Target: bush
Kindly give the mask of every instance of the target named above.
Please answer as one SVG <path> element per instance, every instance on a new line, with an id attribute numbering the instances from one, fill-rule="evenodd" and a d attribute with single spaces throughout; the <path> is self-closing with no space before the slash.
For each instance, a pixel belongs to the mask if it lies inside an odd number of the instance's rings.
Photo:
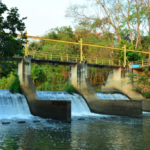
<path id="1" fill-rule="evenodd" d="M 12 93 L 18 93 L 22 94 L 21 90 L 20 85 L 19 77 L 17 75 L 9 87 L 9 91 Z"/>
<path id="2" fill-rule="evenodd" d="M 67 87 L 65 91 L 71 94 L 76 93 L 76 91 L 72 85 L 71 85 Z"/>
<path id="3" fill-rule="evenodd" d="M 150 70 L 149 72 L 148 68 L 144 68 L 146 69 L 143 69 L 143 72 L 139 74 L 133 73 L 128 74 L 127 77 L 129 77 L 130 81 L 129 83 L 133 85 L 134 85 L 135 88 L 132 90 L 139 93 L 145 97 L 146 98 L 150 98 Z"/>

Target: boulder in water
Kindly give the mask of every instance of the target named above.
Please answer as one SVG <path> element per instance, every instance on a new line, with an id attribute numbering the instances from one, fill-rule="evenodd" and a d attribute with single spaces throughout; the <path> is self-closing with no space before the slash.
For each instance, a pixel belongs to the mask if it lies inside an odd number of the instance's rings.
<path id="1" fill-rule="evenodd" d="M 25 121 L 18 121 L 19 124 L 26 123 Z"/>
<path id="2" fill-rule="evenodd" d="M 85 118 L 78 118 L 78 120 L 85 120 Z"/>
<path id="3" fill-rule="evenodd" d="M 115 119 L 118 117 L 113 116 L 109 118 Z"/>
<path id="4" fill-rule="evenodd" d="M 10 122 L 2 122 L 2 124 L 10 124 Z"/>
<path id="5" fill-rule="evenodd" d="M 95 120 L 96 120 L 96 118 L 90 118 L 88 119 Z"/>
<path id="6" fill-rule="evenodd" d="M 34 123 L 39 122 L 41 121 L 39 120 L 33 120 Z"/>
<path id="7" fill-rule="evenodd" d="M 102 117 L 99 119 L 108 119 L 106 117 Z"/>

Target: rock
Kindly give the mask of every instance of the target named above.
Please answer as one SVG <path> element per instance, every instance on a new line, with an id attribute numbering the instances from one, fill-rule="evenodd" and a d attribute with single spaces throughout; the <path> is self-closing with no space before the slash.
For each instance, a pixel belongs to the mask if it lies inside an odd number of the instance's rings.
<path id="1" fill-rule="evenodd" d="M 113 117 L 115 116 L 109 118 L 115 119 L 118 117 Z"/>
<path id="2" fill-rule="evenodd" d="M 96 118 L 90 118 L 88 119 L 95 120 L 96 120 Z"/>
<path id="3" fill-rule="evenodd" d="M 39 122 L 41 121 L 38 120 L 33 120 L 34 123 Z"/>
<path id="4" fill-rule="evenodd" d="M 51 120 L 47 120 L 47 122 L 51 123 L 52 121 Z"/>
<path id="5" fill-rule="evenodd" d="M 10 122 L 2 122 L 2 124 L 10 124 Z"/>
<path id="6" fill-rule="evenodd" d="M 108 119 L 106 117 L 102 117 L 99 119 Z"/>
<path id="7" fill-rule="evenodd" d="M 19 124 L 26 123 L 25 121 L 18 121 Z"/>
<path id="8" fill-rule="evenodd" d="M 122 118 L 126 118 L 126 116 L 121 116 Z"/>
<path id="9" fill-rule="evenodd" d="M 85 120 L 85 118 L 78 118 L 78 120 Z"/>

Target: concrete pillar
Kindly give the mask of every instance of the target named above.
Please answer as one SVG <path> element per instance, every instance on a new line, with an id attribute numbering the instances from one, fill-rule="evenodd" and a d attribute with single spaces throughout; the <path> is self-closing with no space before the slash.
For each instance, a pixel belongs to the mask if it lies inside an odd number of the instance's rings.
<path id="1" fill-rule="evenodd" d="M 36 93 L 36 90 L 32 81 L 31 74 L 31 57 L 29 54 L 28 56 L 24 56 L 26 57 L 18 64 L 18 74 L 20 82 L 20 85 L 22 90 L 28 101 L 34 100 L 38 100 L 38 97 Z M 24 62 L 25 61 L 29 63 L 29 65 L 25 65 Z"/>
<path id="2" fill-rule="evenodd" d="M 71 66 L 70 69 L 70 82 L 74 87 L 83 97 L 86 101 L 92 113 L 93 112 L 101 114 L 118 115 L 125 116 L 138 117 L 142 117 L 142 101 L 137 101 L 127 100 L 121 101 L 123 100 L 100 100 L 92 87 L 87 79 L 87 62 L 80 62 L 75 66 Z M 121 68 L 118 68 L 120 69 L 110 71 L 110 75 L 109 73 L 110 78 L 108 78 L 107 82 L 110 87 L 115 85 L 117 83 L 116 88 L 117 86 L 117 85 L 121 87 Z"/>
<path id="3" fill-rule="evenodd" d="M 87 79 L 87 62 L 82 61 L 82 62 L 77 63 L 77 65 L 73 66 L 70 67 L 70 81 L 71 85 L 73 85 L 76 90 L 84 97 L 88 104 L 95 99 L 99 100 L 97 99 L 99 99 L 96 93 L 93 88 L 90 84 L 88 80 Z"/>
<path id="4" fill-rule="evenodd" d="M 102 87 L 102 92 L 109 93 L 122 93 L 129 97 L 131 99 L 140 100 L 145 98 L 140 94 L 136 92 L 133 91 L 133 85 L 128 83 L 130 82 L 129 77 L 127 77 L 128 74 L 132 72 L 132 71 L 127 65 L 125 68 L 121 68 L 121 67 L 117 69 L 114 69 L 110 70 L 109 74 L 107 78 L 107 80 L 105 84 L 106 85 Z"/>

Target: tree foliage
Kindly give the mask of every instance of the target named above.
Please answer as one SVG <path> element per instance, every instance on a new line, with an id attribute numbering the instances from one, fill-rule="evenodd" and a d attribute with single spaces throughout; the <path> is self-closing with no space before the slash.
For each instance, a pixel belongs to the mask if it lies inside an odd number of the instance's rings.
<path id="1" fill-rule="evenodd" d="M 129 41 L 132 45 L 135 45 L 135 49 L 142 47 L 143 42 L 142 44 L 141 42 L 145 36 L 150 36 L 150 1 L 148 0 L 123 0 L 125 1 L 119 0 L 111 0 L 113 1 L 107 0 L 92 0 L 90 1 L 86 1 L 85 5 L 72 4 L 67 8 L 66 13 L 66 17 L 73 19 L 76 24 L 87 29 L 91 29 L 93 31 L 100 31 L 102 34 L 102 36 L 108 35 L 105 33 L 111 33 L 115 36 L 111 37 L 110 38 L 115 41 L 114 42 L 112 46 L 114 45 L 118 46 L 118 42 L 122 40 L 122 39 L 125 40 Z"/>
<path id="2" fill-rule="evenodd" d="M 26 17 L 21 19 L 19 18 L 20 16 L 18 12 L 18 8 L 15 7 L 13 8 L 8 9 L 7 6 L 0 1 L 0 61 L 0 77 L 6 76 L 17 67 L 17 63 L 13 62 L 12 59 L 13 56 L 24 56 L 23 48 L 24 48 L 25 41 L 26 37 L 24 32 L 25 28 L 25 25 L 23 21 L 24 19 L 25 21 Z M 17 38 L 17 37 L 17 32 L 19 32 L 25 37 Z M 4 13 L 7 13 L 7 15 L 4 19 Z"/>
<path id="3" fill-rule="evenodd" d="M 146 69 L 143 69 L 143 72 L 139 74 L 135 73 L 130 73 L 128 76 L 130 80 L 130 81 L 129 83 L 133 85 L 134 88 L 133 91 L 141 93 L 144 97 L 149 98 L 150 98 L 150 89 L 149 91 L 150 87 L 150 72 L 148 68 L 144 68 Z"/>

